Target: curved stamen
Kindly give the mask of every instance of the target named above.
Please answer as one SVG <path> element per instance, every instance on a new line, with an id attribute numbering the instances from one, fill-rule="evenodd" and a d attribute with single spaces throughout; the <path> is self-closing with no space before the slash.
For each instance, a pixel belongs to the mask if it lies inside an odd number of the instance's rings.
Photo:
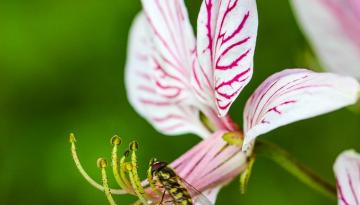
<path id="1" fill-rule="evenodd" d="M 137 161 L 136 151 L 138 150 L 138 143 L 134 141 L 130 143 L 129 148 L 129 149 L 131 153 L 131 160 L 132 170 L 132 174 L 134 177 L 136 185 L 141 194 L 143 194 L 145 193 L 143 187 L 142 187 L 140 179 L 138 175 L 137 168 L 138 168 Z"/>
<path id="2" fill-rule="evenodd" d="M 152 191 L 158 195 L 159 196 L 163 195 L 162 194 L 156 186 L 156 183 L 153 178 L 152 169 L 152 165 L 158 160 L 154 158 L 152 159 L 151 159 L 149 163 L 149 167 L 147 173 L 147 178 Z"/>
<path id="3" fill-rule="evenodd" d="M 123 177 L 121 175 L 121 162 L 119 165 L 118 152 L 118 145 L 120 145 L 122 141 L 121 142 L 121 138 L 118 136 L 116 135 L 111 138 L 111 144 L 113 144 L 112 155 L 112 168 L 115 180 L 122 189 L 127 191 L 129 193 L 133 193 L 130 183 L 128 183 L 128 181 L 125 175 L 125 173 L 122 173 Z M 125 157 L 123 157 L 124 158 L 122 161 L 126 160 L 125 159 Z M 120 166 L 120 171 L 119 169 Z M 123 180 L 125 179 L 126 181 Z"/>
<path id="4" fill-rule="evenodd" d="M 247 187 L 252 171 L 253 166 L 255 162 L 255 156 L 254 154 L 247 158 L 247 165 L 248 165 L 244 171 L 240 174 L 240 190 L 242 194 L 245 194 Z"/>
<path id="5" fill-rule="evenodd" d="M 97 165 L 101 170 L 102 180 L 105 194 L 108 200 L 111 205 L 117 205 L 112 196 L 111 193 L 110 189 L 108 185 L 108 179 L 106 173 L 107 161 L 103 158 L 99 158 L 97 161 Z"/>
<path id="6" fill-rule="evenodd" d="M 76 144 L 75 146 L 76 139 L 74 134 L 72 132 L 69 136 L 69 140 L 71 144 L 71 152 L 73 160 L 74 161 L 76 166 L 80 173 L 85 179 L 88 182 L 94 187 L 102 191 L 104 191 L 105 188 L 100 184 L 98 183 L 89 176 L 84 169 L 81 164 L 78 156 L 76 150 Z M 122 194 L 126 194 L 128 193 L 124 190 L 120 189 L 110 189 L 111 193 L 120 195 Z"/>
<path id="7" fill-rule="evenodd" d="M 142 202 L 140 200 L 138 200 L 136 201 L 131 205 L 142 205 Z"/>
<path id="8" fill-rule="evenodd" d="M 145 193 L 141 185 L 141 184 L 140 179 L 136 176 L 138 175 L 134 174 L 134 169 L 136 173 L 136 169 L 138 169 L 132 165 L 132 163 L 126 163 L 126 167 L 128 171 L 129 175 L 130 181 L 135 192 L 138 197 L 143 204 L 144 205 L 148 205 L 147 201 L 144 196 L 144 192 Z M 140 183 L 140 186 L 137 185 L 139 185 Z"/>
<path id="9" fill-rule="evenodd" d="M 127 163 L 126 166 L 126 168 L 129 174 L 130 181 L 136 194 L 143 204 L 146 205 L 148 204 L 146 199 L 145 198 L 145 192 L 141 184 L 141 181 L 138 175 L 137 168 L 138 168 L 137 161 L 136 151 L 138 150 L 138 143 L 135 141 L 134 141 L 129 144 L 129 149 L 131 153 L 131 163 Z"/>
<path id="10" fill-rule="evenodd" d="M 129 150 L 126 150 L 124 154 L 120 160 L 120 176 L 123 182 L 124 182 L 127 188 L 128 186 L 131 192 L 129 193 L 133 193 L 135 194 L 132 188 L 132 186 L 126 175 L 127 170 L 126 166 L 126 162 L 125 161 L 129 154 Z"/>

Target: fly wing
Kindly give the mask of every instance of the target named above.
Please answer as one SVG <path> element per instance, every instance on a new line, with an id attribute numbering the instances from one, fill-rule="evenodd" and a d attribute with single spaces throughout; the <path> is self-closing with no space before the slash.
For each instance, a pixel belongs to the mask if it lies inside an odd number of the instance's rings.
<path id="1" fill-rule="evenodd" d="M 193 186 L 185 180 L 180 177 L 179 178 L 179 179 L 181 182 L 187 189 L 192 197 L 194 204 L 201 205 L 214 205 L 206 196 L 199 191 Z"/>

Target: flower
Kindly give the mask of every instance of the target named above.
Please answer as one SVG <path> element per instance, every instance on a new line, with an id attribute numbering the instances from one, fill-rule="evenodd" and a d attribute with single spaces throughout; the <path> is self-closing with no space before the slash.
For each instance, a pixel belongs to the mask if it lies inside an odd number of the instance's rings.
<path id="1" fill-rule="evenodd" d="M 313 48 L 324 67 L 330 71 L 353 76 L 360 80 L 360 23 L 360 2 L 357 0 L 293 0 L 293 7 L 300 23 Z"/>
<path id="2" fill-rule="evenodd" d="M 180 176 L 215 202 L 217 191 L 238 175 L 251 167 L 252 146 L 257 137 L 278 127 L 300 120 L 326 113 L 355 103 L 359 98 L 360 85 L 354 78 L 328 73 L 318 73 L 304 69 L 288 69 L 272 75 L 260 85 L 247 101 L 244 111 L 244 126 L 242 131 L 227 114 L 232 104 L 251 79 L 253 71 L 253 63 L 258 23 L 256 0 L 204 0 L 199 13 L 197 25 L 197 35 L 195 39 L 183 0 L 142 0 L 143 10 L 136 18 L 131 28 L 125 79 L 128 99 L 137 112 L 151 123 L 159 132 L 169 135 L 193 133 L 205 139 L 171 164 Z"/>
<path id="3" fill-rule="evenodd" d="M 340 154 L 336 160 L 334 165 L 334 169 L 336 177 L 338 194 L 338 205 L 355 205 L 360 204 L 360 155 L 352 150 L 347 150 Z"/>

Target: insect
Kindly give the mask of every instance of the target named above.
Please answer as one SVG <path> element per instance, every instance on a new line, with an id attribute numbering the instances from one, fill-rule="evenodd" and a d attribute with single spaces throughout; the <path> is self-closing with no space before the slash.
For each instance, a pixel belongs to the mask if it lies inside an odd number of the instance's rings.
<path id="1" fill-rule="evenodd" d="M 163 204 L 164 203 L 165 192 L 167 192 L 171 199 L 170 203 L 176 205 L 193 205 L 194 203 L 193 199 L 190 194 L 197 195 L 197 204 L 208 205 L 213 205 L 209 200 L 191 185 L 175 173 L 177 172 L 170 167 L 169 167 L 167 162 L 161 162 L 154 159 L 150 164 L 151 174 L 153 179 L 159 183 L 164 189 L 163 195 L 161 200 L 159 204 Z M 167 204 L 170 202 L 165 202 Z"/>

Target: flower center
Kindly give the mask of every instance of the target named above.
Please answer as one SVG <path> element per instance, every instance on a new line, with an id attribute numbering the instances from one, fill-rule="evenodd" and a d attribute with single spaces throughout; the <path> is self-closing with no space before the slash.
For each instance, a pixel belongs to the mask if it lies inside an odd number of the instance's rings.
<path id="1" fill-rule="evenodd" d="M 103 185 L 99 184 L 88 175 L 83 168 L 78 157 L 75 144 L 76 140 L 73 134 L 70 135 L 71 150 L 74 161 L 79 171 L 90 184 L 104 192 L 108 200 L 112 205 L 116 204 L 112 197 L 112 194 L 127 194 L 136 195 L 139 199 L 138 203 L 147 204 L 150 202 L 167 202 L 163 200 L 171 200 L 179 204 L 184 200 L 191 202 L 195 199 L 199 193 L 219 186 L 223 186 L 246 169 L 248 156 L 241 151 L 242 139 L 241 133 L 234 132 L 230 133 L 224 130 L 216 132 L 208 138 L 202 141 L 169 165 L 158 161 L 155 159 L 150 160 L 147 176 L 147 180 L 141 181 L 138 172 L 137 156 L 136 153 L 139 147 L 137 142 L 130 143 L 129 148 L 120 159 L 118 155 L 118 147 L 121 143 L 120 137 L 114 136 L 111 140 L 113 147 L 111 161 L 113 175 L 121 189 L 113 189 L 109 188 L 107 174 L 106 175 L 107 162 L 104 158 L 100 158 L 97 164 L 101 171 Z M 190 188 L 195 190 L 197 192 L 193 192 Z"/>

